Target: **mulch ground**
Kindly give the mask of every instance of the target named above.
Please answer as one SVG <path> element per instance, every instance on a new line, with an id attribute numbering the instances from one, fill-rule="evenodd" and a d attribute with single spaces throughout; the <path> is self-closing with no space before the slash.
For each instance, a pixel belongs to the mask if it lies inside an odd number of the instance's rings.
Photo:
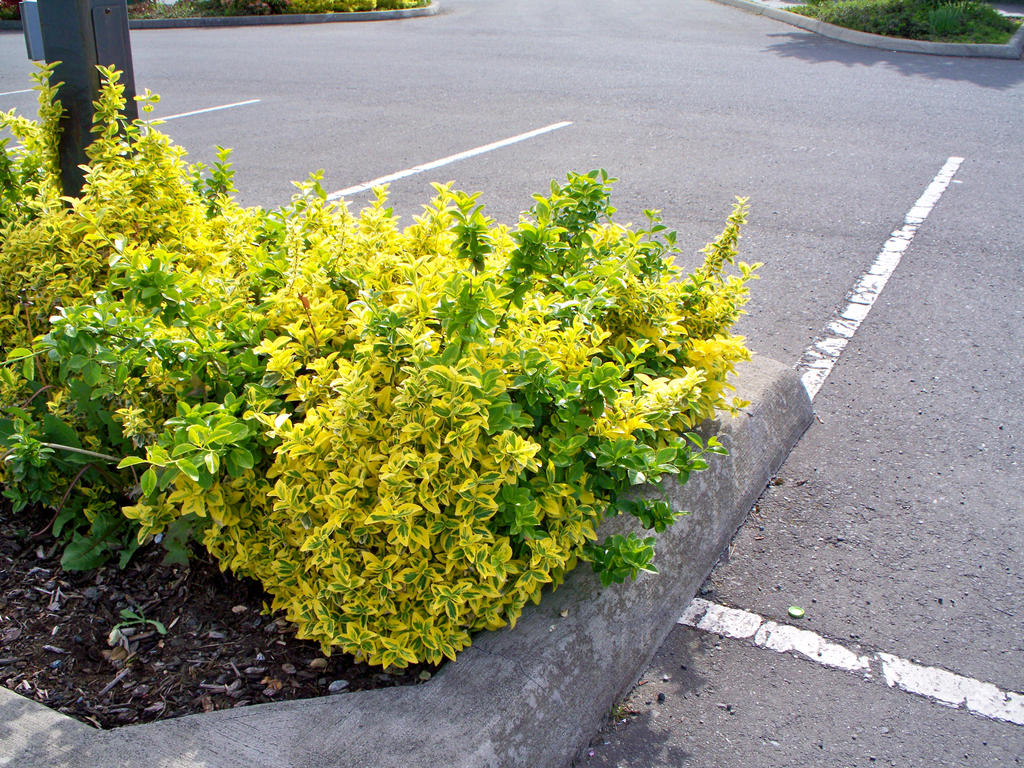
<path id="1" fill-rule="evenodd" d="M 436 668 L 420 665 L 386 673 L 338 653 L 325 658 L 317 644 L 296 640 L 284 619 L 262 614 L 265 596 L 256 582 L 240 581 L 221 573 L 215 564 L 199 555 L 187 567 L 162 565 L 163 552 L 158 546 L 140 550 L 123 571 L 114 564 L 88 572 L 67 572 L 60 567 L 60 549 L 51 538 L 30 538 L 28 534 L 47 523 L 0 510 L 0 685 L 94 726 L 105 728 L 253 704 L 415 683 L 429 678 Z M 126 608 L 148 621 L 125 626 L 121 611 Z"/>

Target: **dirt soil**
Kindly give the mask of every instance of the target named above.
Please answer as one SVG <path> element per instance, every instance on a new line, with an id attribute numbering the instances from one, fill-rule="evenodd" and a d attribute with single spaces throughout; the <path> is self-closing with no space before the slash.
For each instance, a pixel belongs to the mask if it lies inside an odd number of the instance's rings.
<path id="1" fill-rule="evenodd" d="M 159 546 L 141 549 L 123 571 L 114 564 L 89 572 L 67 572 L 60 567 L 60 549 L 52 539 L 29 537 L 47 523 L 0 509 L 0 683 L 11 690 L 92 725 L 106 728 L 246 705 L 415 683 L 429 678 L 436 668 L 421 664 L 388 674 L 339 653 L 325 657 L 316 643 L 296 640 L 285 619 L 262 614 L 265 596 L 256 582 L 240 581 L 221 573 L 215 564 L 198 555 L 187 567 L 162 565 L 163 551 Z M 121 610 L 129 609 L 146 621 L 126 622 Z"/>

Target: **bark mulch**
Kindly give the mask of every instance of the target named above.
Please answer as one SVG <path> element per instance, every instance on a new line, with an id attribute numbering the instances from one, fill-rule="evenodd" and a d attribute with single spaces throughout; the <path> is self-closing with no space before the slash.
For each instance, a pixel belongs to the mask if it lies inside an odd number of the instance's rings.
<path id="1" fill-rule="evenodd" d="M 60 547 L 51 539 L 31 538 L 31 531 L 46 525 L 0 509 L 0 685 L 89 724 L 105 728 L 253 704 L 415 683 L 429 678 L 436 668 L 424 664 L 385 673 L 339 653 L 324 657 L 318 644 L 297 640 L 283 618 L 265 615 L 261 609 L 266 598 L 256 582 L 242 581 L 221 573 L 215 563 L 198 554 L 187 567 L 161 564 L 164 553 L 158 546 L 140 550 L 123 571 L 114 564 L 87 572 L 68 572 L 60 567 Z M 131 622 L 121 615 L 124 608 L 146 620 Z"/>

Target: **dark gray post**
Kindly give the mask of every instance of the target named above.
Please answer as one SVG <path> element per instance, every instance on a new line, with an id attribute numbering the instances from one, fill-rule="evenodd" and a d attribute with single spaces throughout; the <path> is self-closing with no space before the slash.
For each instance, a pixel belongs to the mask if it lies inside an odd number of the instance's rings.
<path id="1" fill-rule="evenodd" d="M 60 83 L 58 97 L 65 111 L 61 122 L 60 157 L 63 188 L 66 195 L 76 196 L 81 192 L 84 176 L 79 166 L 87 162 L 85 148 L 92 140 L 93 103 L 99 93 L 100 79 L 96 66 L 113 66 L 122 72 L 120 83 L 125 85 L 126 115 L 131 120 L 138 116 L 135 94 L 134 76 L 128 28 L 127 0 L 39 0 L 38 5 L 46 62 L 61 62 L 54 71 L 53 80 Z"/>
<path id="2" fill-rule="evenodd" d="M 43 48 L 39 17 L 38 6 L 36 0 L 22 0 L 19 5 L 28 58 L 33 61 L 44 60 Z"/>

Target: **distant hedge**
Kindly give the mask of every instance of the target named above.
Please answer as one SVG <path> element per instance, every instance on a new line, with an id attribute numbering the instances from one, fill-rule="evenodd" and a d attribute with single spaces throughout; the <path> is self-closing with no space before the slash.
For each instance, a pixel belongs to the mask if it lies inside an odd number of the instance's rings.
<path id="1" fill-rule="evenodd" d="M 1007 42 L 1022 22 L 1002 16 L 988 3 L 971 0 L 816 0 L 803 6 L 791 7 L 786 9 L 832 24 L 864 32 L 899 38 L 945 42 L 1002 44 Z"/>
<path id="2" fill-rule="evenodd" d="M 347 12 L 358 12 L 380 10 L 391 10 L 420 7 L 430 4 L 428 0 L 179 0 L 169 5 L 152 0 L 128 1 L 129 18 L 137 19 L 210 17 Z M 18 0 L 0 0 L 0 19 L 20 19 Z"/>

